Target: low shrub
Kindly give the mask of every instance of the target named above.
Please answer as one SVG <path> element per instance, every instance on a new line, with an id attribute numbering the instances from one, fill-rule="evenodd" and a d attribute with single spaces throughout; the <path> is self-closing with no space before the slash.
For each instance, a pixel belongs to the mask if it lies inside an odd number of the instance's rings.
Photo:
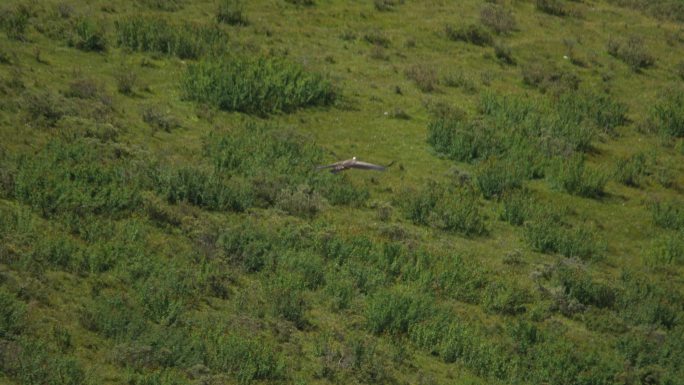
<path id="1" fill-rule="evenodd" d="M 271 302 L 271 309 L 273 314 L 293 323 L 296 328 L 301 329 L 308 325 L 305 315 L 308 306 L 304 298 L 302 282 L 294 274 L 279 274 L 270 286 L 268 290 L 269 298 Z"/>
<path id="2" fill-rule="evenodd" d="M 366 311 L 366 316 L 368 328 L 375 334 L 387 333 L 395 336 L 406 334 L 412 325 L 419 322 L 427 316 L 432 305 L 430 299 L 425 296 L 407 292 L 385 290 L 379 292 L 369 299 Z"/>
<path id="3" fill-rule="evenodd" d="M 576 225 L 572 226 L 562 221 L 559 215 L 542 210 L 538 210 L 533 219 L 526 223 L 524 229 L 524 238 L 533 250 L 545 253 L 558 253 L 569 258 L 580 258 L 584 260 L 597 259 L 601 258 L 605 247 L 602 241 L 597 238 L 594 230 L 591 226 L 583 225 Z"/>
<path id="4" fill-rule="evenodd" d="M 210 53 L 221 53 L 225 45 L 226 35 L 221 29 L 215 26 L 185 22 L 181 24 L 175 24 L 158 17 L 144 16 L 132 16 L 115 20 L 115 26 L 118 46 L 141 52 L 154 52 L 176 56 L 182 59 L 197 59 Z"/>
<path id="5" fill-rule="evenodd" d="M 248 25 L 248 19 L 245 12 L 245 5 L 243 0 L 219 0 L 216 16 L 218 22 L 225 23 L 231 25 Z"/>
<path id="6" fill-rule="evenodd" d="M 476 183 L 483 196 L 487 199 L 498 197 L 505 193 L 522 187 L 522 175 L 519 174 L 518 169 L 515 165 L 508 161 L 500 160 L 495 158 L 491 158 L 479 164 L 474 174 Z"/>
<path id="7" fill-rule="evenodd" d="M 16 6 L 10 9 L 4 8 L 1 16 L 0 17 L 0 25 L 6 34 L 8 38 L 22 41 L 25 40 L 26 30 L 29 24 L 30 12 L 29 8 L 25 6 Z"/>
<path id="8" fill-rule="evenodd" d="M 678 90 L 668 90 L 662 94 L 654 105 L 650 108 L 646 122 L 646 126 L 653 132 L 657 132 L 666 137 L 675 137 L 677 138 L 684 137 L 684 91 Z"/>
<path id="9" fill-rule="evenodd" d="M 493 44 L 493 38 L 486 28 L 478 24 L 468 24 L 468 25 L 457 27 L 450 25 L 446 25 L 445 32 L 448 39 L 456 41 L 462 41 L 480 46 L 488 46 Z"/>
<path id="10" fill-rule="evenodd" d="M 555 93 L 561 93 L 571 91 L 575 91 L 579 88 L 580 78 L 573 72 L 558 68 L 556 65 L 546 62 L 535 61 L 526 63 L 522 66 L 521 71 L 523 83 L 537 88 L 543 92 L 551 91 Z"/>
<path id="11" fill-rule="evenodd" d="M 307 72 L 298 65 L 279 59 L 267 59 L 223 58 L 203 61 L 189 66 L 181 80 L 181 88 L 184 98 L 202 103 L 206 103 L 227 111 L 237 111 L 260 115 L 282 112 L 291 112 L 299 108 L 311 106 L 323 106 L 333 104 L 336 95 L 331 84 L 319 74 Z"/>
<path id="12" fill-rule="evenodd" d="M 454 232 L 467 236 L 473 236 L 484 235 L 488 233 L 484 214 L 479 210 L 479 203 L 476 194 L 471 191 L 463 189 L 452 191 L 446 190 L 443 196 L 438 200 L 434 209 L 429 216 L 429 220 L 430 224 L 436 227 L 447 231 Z"/>
<path id="13" fill-rule="evenodd" d="M 480 303 L 484 290 L 490 283 L 490 273 L 482 266 L 477 263 L 472 257 L 451 254 L 439 259 L 434 268 L 435 274 L 435 286 L 439 295 L 447 298 L 451 298 L 456 300 L 473 304 Z"/>
<path id="14" fill-rule="evenodd" d="M 487 288 L 482 300 L 484 308 L 490 312 L 506 315 L 514 315 L 526 312 L 525 303 L 530 301 L 531 296 L 528 291 L 520 287 L 511 284 L 491 283 Z"/>
<path id="15" fill-rule="evenodd" d="M 420 90 L 424 92 L 432 92 L 436 90 L 438 82 L 437 73 L 434 67 L 427 65 L 414 65 L 406 70 L 406 75 L 410 80 L 414 81 Z"/>
<path id="16" fill-rule="evenodd" d="M 252 205 L 253 199 L 251 188 L 244 180 L 236 177 L 231 178 L 214 171 L 206 171 L 193 167 L 158 169 L 153 183 L 155 190 L 164 197 L 172 204 L 180 202 L 187 202 L 211 210 L 228 210 L 238 212 L 244 211 Z"/>
<path id="17" fill-rule="evenodd" d="M 494 46 L 495 57 L 501 62 L 508 65 L 515 65 L 516 61 L 512 53 L 511 47 L 501 42 L 497 42 Z"/>
<path id="18" fill-rule="evenodd" d="M 292 189 L 287 189 L 281 190 L 276 199 L 276 207 L 283 210 L 289 214 L 306 218 L 311 218 L 317 214 L 322 208 L 322 201 L 320 195 L 310 187 L 307 185 L 299 185 Z"/>
<path id="19" fill-rule="evenodd" d="M 643 183 L 643 179 L 648 173 L 648 169 L 646 157 L 644 153 L 637 153 L 632 155 L 618 159 L 615 166 L 614 177 L 618 182 L 627 186 L 638 187 Z"/>
<path id="20" fill-rule="evenodd" d="M 642 69 L 648 68 L 655 63 L 655 59 L 646 49 L 642 38 L 638 36 L 632 36 L 625 40 L 620 40 L 610 39 L 607 44 L 608 53 L 626 63 L 633 71 L 638 72 Z"/>
<path id="21" fill-rule="evenodd" d="M 11 339 L 19 335 L 24 327 L 24 317 L 26 312 L 24 304 L 20 301 L 11 293 L 4 288 L 0 286 L 0 338 L 5 339 Z"/>
<path id="22" fill-rule="evenodd" d="M 155 10 L 173 12 L 182 9 L 184 6 L 185 0 L 137 0 L 140 4 L 150 9 Z"/>
<path id="23" fill-rule="evenodd" d="M 483 5 L 483 6 L 480 12 L 480 20 L 482 24 L 490 28 L 497 34 L 508 34 L 515 30 L 516 26 L 516 21 L 511 11 L 495 3 L 491 3 Z"/>
<path id="24" fill-rule="evenodd" d="M 536 9 L 547 14 L 557 16 L 563 16 L 567 15 L 568 11 L 565 5 L 563 0 L 536 0 L 535 5 Z"/>
<path id="25" fill-rule="evenodd" d="M 659 227 L 667 229 L 679 230 L 684 228 L 684 202 L 672 200 L 674 201 L 654 202 L 651 206 L 651 211 L 654 224 Z"/>
<path id="26" fill-rule="evenodd" d="M 363 39 L 367 42 L 375 46 L 378 46 L 384 48 L 388 48 L 391 43 L 390 39 L 380 30 L 372 30 L 364 34 Z"/>
<path id="27" fill-rule="evenodd" d="M 442 82 L 445 86 L 450 87 L 455 87 L 460 88 L 464 91 L 470 94 L 476 93 L 477 89 L 476 83 L 468 76 L 462 72 L 451 72 L 443 77 Z"/>
<path id="28" fill-rule="evenodd" d="M 374 6 L 377 11 L 385 12 L 389 11 L 393 11 L 397 6 L 403 4 L 405 0 L 374 0 Z"/>
<path id="29" fill-rule="evenodd" d="M 653 242 L 647 256 L 647 261 L 656 266 L 660 264 L 675 264 L 679 265 L 684 264 L 684 230 L 680 230 L 680 231 L 667 234 L 662 236 L 654 241 Z"/>
<path id="30" fill-rule="evenodd" d="M 576 155 L 566 159 L 556 159 L 551 168 L 549 178 L 550 183 L 555 187 L 563 190 L 571 194 L 591 198 L 597 198 L 604 195 L 604 190 L 607 179 L 603 172 L 596 170 L 586 168 L 585 161 L 582 155 Z"/>
<path id="31" fill-rule="evenodd" d="M 65 93 L 66 96 L 71 97 L 82 99 L 95 99 L 99 97 L 101 93 L 100 86 L 92 79 L 86 78 L 82 78 L 74 81 L 69 84 L 69 89 Z"/>
<path id="32" fill-rule="evenodd" d="M 170 109 L 165 109 L 157 105 L 148 105 L 143 108 L 142 113 L 142 120 L 156 130 L 162 130 L 166 132 L 170 132 L 175 129 L 182 127 L 180 121 L 170 113 Z"/>
<path id="33" fill-rule="evenodd" d="M 60 119 L 68 115 L 68 110 L 63 99 L 57 95 L 50 91 L 38 91 L 34 92 L 28 91 L 23 95 L 24 106 L 29 122 L 40 127 L 54 127 Z"/>
<path id="34" fill-rule="evenodd" d="M 106 50 L 107 45 L 107 41 L 105 36 L 105 32 L 101 24 L 99 26 L 94 22 L 86 18 L 84 18 L 76 23 L 75 30 L 75 34 L 70 39 L 69 44 L 79 49 L 85 51 L 90 51 L 101 52 Z"/>
<path id="35" fill-rule="evenodd" d="M 567 265 L 561 265 L 556 272 L 556 278 L 562 287 L 565 294 L 585 305 L 592 305 L 601 308 L 610 308 L 615 304 L 617 295 L 614 289 L 604 284 L 593 281 L 583 269 Z"/>
<path id="36" fill-rule="evenodd" d="M 530 197 L 531 192 L 528 191 L 524 190 L 515 190 L 504 193 L 501 200 L 501 210 L 499 214 L 499 218 L 515 226 L 521 226 L 532 217 L 533 213 L 532 199 Z"/>

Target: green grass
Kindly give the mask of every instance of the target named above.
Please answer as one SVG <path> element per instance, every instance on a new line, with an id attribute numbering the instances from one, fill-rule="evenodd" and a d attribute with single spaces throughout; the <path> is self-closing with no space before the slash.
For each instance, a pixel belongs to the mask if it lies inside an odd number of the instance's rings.
<path id="1" fill-rule="evenodd" d="M 95 0 L 88 2 L 10 0 L 0 6 L 0 384 L 382 384 L 678 384 L 683 377 L 683 232 L 684 143 L 682 137 L 681 10 L 676 1 L 599 0 L 595 1 L 435 2 L 405 1 L 275 1 Z M 335 174 L 315 167 L 351 157 L 389 167 L 385 172 L 350 170 Z"/>

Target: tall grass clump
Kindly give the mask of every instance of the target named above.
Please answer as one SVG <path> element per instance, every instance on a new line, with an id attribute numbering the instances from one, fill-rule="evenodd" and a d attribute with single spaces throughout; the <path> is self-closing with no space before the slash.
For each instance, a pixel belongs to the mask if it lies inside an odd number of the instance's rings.
<path id="1" fill-rule="evenodd" d="M 557 16 L 563 16 L 567 15 L 568 11 L 564 4 L 564 0 L 536 0 L 535 5 L 536 9 L 547 14 Z"/>
<path id="2" fill-rule="evenodd" d="M 150 9 L 155 10 L 172 12 L 180 10 L 184 7 L 185 0 L 137 0 L 140 4 Z"/>
<path id="3" fill-rule="evenodd" d="M 333 103 L 336 95 L 332 85 L 319 74 L 306 72 L 301 66 L 281 59 L 223 57 L 204 61 L 189 66 L 181 80 L 181 89 L 185 98 L 202 103 L 206 103 L 227 111 L 237 111 L 259 115 L 293 111 L 299 108 L 313 106 L 325 106 Z"/>
<path id="4" fill-rule="evenodd" d="M 208 54 L 222 52 L 227 37 L 223 31 L 215 26 L 206 25 L 187 22 L 180 24 L 175 24 L 158 17 L 144 16 L 132 16 L 119 19 L 115 23 L 117 45 L 136 51 L 147 52 L 154 52 L 176 56 L 182 59 L 196 59 Z"/>
<path id="5" fill-rule="evenodd" d="M 673 137 L 677 138 L 684 137 L 684 91 L 680 90 L 667 90 L 650 109 L 646 122 L 646 126 L 653 132 L 657 132 L 666 137 Z"/>
<path id="6" fill-rule="evenodd" d="M 607 179 L 606 175 L 601 171 L 586 167 L 584 157 L 580 155 L 576 155 L 566 159 L 556 159 L 551 168 L 549 178 L 550 183 L 555 187 L 574 195 L 591 198 L 597 198 L 604 195 L 604 190 Z"/>
<path id="7" fill-rule="evenodd" d="M 515 190 L 504 193 L 501 199 L 501 208 L 499 214 L 499 218 L 515 226 L 520 226 L 530 219 L 534 213 L 532 198 L 531 200 L 530 196 L 531 192 L 524 189 L 520 190 Z"/>
<path id="8" fill-rule="evenodd" d="M 415 65 L 406 70 L 406 75 L 409 79 L 413 80 L 420 90 L 424 92 L 432 92 L 437 89 L 438 79 L 436 71 L 434 67 L 427 65 L 424 64 L 420 65 Z"/>
<path id="9" fill-rule="evenodd" d="M 560 95 L 555 102 L 555 106 L 561 117 L 567 121 L 585 122 L 594 125 L 603 132 L 614 136 L 616 127 L 624 126 L 627 122 L 627 116 L 628 108 L 625 104 L 618 101 L 608 95 L 595 92 L 579 91 L 581 92 L 568 92 Z"/>
<path id="10" fill-rule="evenodd" d="M 248 20 L 245 10 L 245 4 L 243 0 L 219 0 L 216 16 L 218 22 L 225 23 L 231 25 L 248 25 Z"/>
<path id="11" fill-rule="evenodd" d="M 4 288 L 0 287 L 0 339 L 9 339 L 18 335 L 24 326 L 25 305 Z"/>
<path id="12" fill-rule="evenodd" d="M 473 191 L 466 189 L 459 189 L 455 190 L 445 190 L 444 194 L 438 201 L 429 218 L 431 224 L 436 227 L 446 231 L 455 232 L 467 236 L 475 236 L 487 234 L 487 230 L 485 216 L 480 210 L 477 196 Z"/>

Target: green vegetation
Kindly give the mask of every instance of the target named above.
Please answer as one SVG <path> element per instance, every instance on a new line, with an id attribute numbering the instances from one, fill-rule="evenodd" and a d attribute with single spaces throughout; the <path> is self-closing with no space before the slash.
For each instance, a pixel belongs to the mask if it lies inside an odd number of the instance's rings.
<path id="1" fill-rule="evenodd" d="M 681 384 L 684 377 L 684 96 L 682 78 L 682 8 L 679 0 L 617 0 L 437 1 L 370 0 L 362 2 L 295 0 L 254 1 L 120 0 L 8 0 L 0 5 L 0 384 L 597 384 Z M 383 172 L 355 170 L 333 173 L 316 167 L 352 157 L 389 167 Z"/>

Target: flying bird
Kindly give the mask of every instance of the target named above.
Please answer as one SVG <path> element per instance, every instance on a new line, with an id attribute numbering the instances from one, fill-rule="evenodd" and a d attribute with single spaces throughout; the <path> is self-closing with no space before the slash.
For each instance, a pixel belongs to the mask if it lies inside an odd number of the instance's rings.
<path id="1" fill-rule="evenodd" d="M 328 165 L 318 166 L 317 169 L 324 169 L 331 168 L 331 173 L 337 173 L 348 169 L 355 168 L 367 170 L 371 170 L 384 171 L 395 162 L 391 162 L 389 165 L 385 166 L 378 165 L 360 161 L 359 162 L 354 156 L 353 158 L 333 163 Z"/>

